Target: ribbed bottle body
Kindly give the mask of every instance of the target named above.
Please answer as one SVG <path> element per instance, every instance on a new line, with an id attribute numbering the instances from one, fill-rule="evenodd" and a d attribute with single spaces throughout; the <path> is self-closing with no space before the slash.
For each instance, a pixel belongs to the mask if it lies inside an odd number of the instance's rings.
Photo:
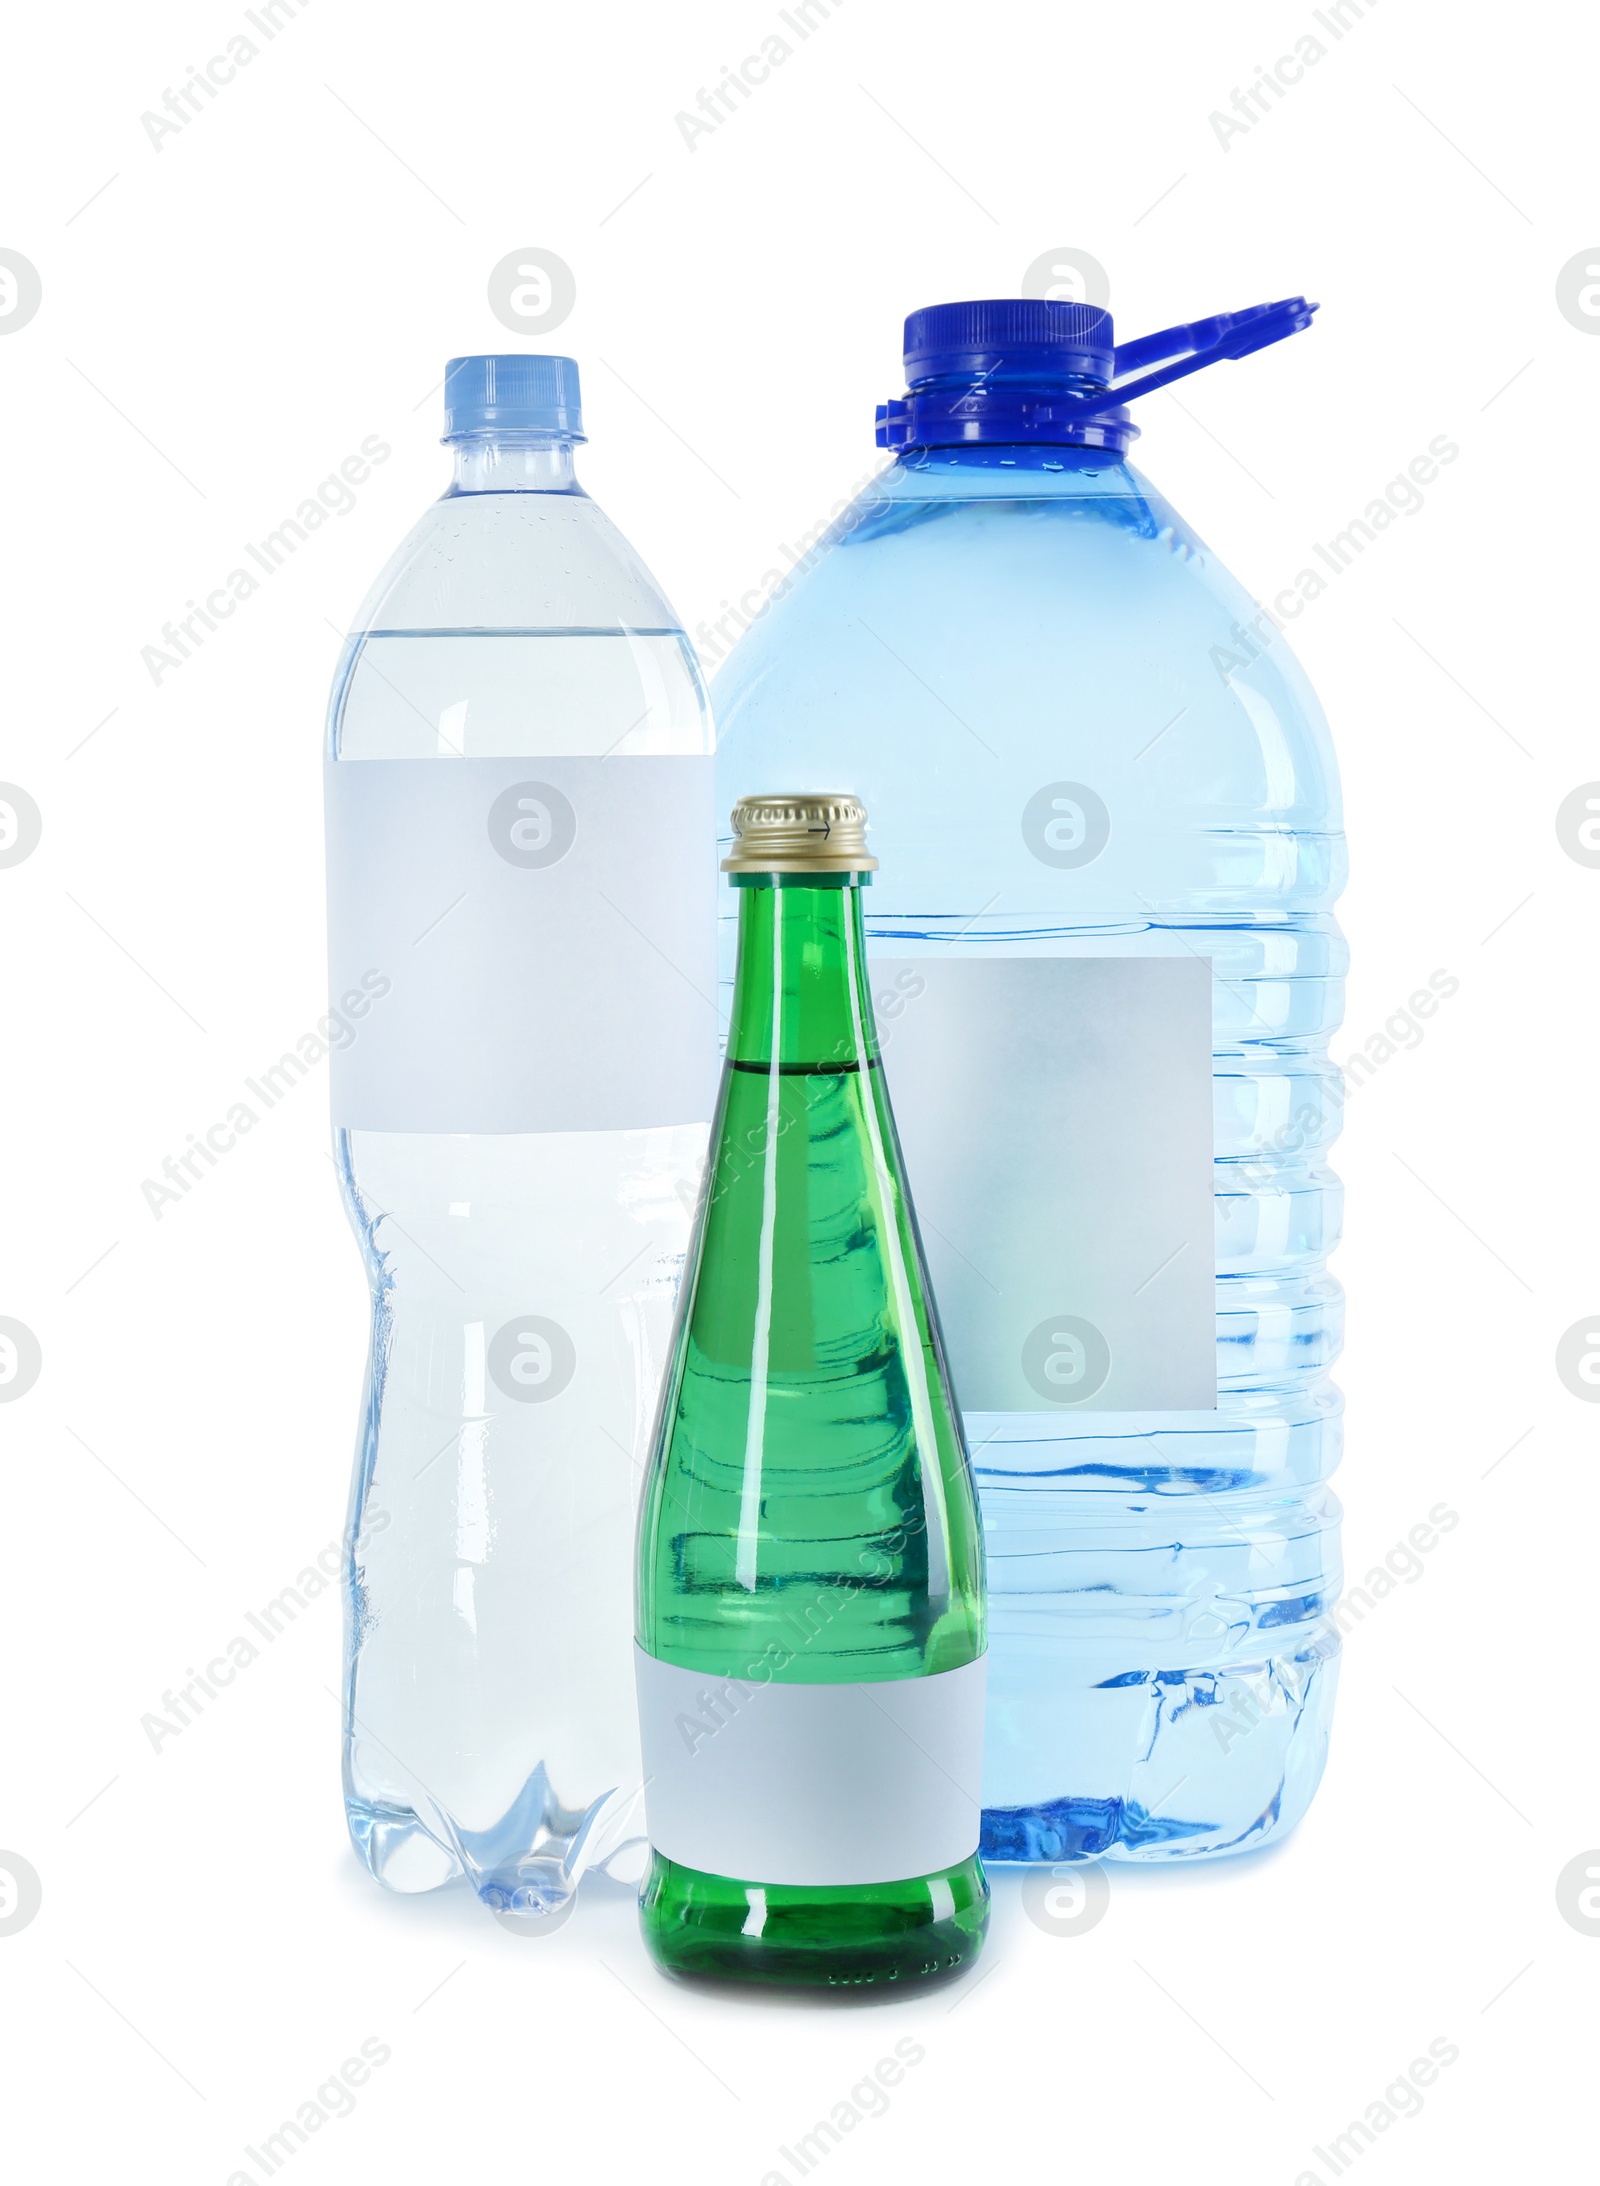
<path id="1" fill-rule="evenodd" d="M 1326 1163 L 1341 1104 L 1327 1042 L 1341 1019 L 1344 948 L 1331 912 L 1345 873 L 1337 777 L 1324 719 L 1285 641 L 1152 489 L 1123 462 L 1083 451 L 987 449 L 903 458 L 861 497 L 739 642 L 713 685 L 724 736 L 718 807 L 765 781 L 850 788 L 869 805 L 882 873 L 867 905 L 867 947 L 894 1070 L 896 1015 L 909 1024 L 950 968 L 1027 959 L 1177 959 L 1210 971 L 1216 1402 L 1100 1410 L 1088 1401 L 982 1408 L 963 1393 L 962 1344 L 952 1327 L 950 1357 L 979 1485 L 988 1550 L 990 1657 L 984 1848 L 990 1858 L 1196 1857 L 1258 1843 L 1299 1818 L 1322 1772 L 1337 1664 L 1338 1508 L 1328 1481 L 1338 1459 L 1340 1293 L 1326 1266 L 1339 1229 L 1339 1184 Z M 954 1235 L 949 1248 L 997 1290 L 1009 1277 Z M 924 1224 L 941 1209 L 919 1185 Z"/>

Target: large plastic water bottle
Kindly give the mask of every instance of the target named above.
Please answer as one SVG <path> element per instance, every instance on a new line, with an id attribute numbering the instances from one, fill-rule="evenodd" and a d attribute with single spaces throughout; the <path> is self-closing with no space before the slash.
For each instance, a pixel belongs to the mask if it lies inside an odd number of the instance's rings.
<path id="1" fill-rule="evenodd" d="M 898 454 L 761 612 L 717 677 L 720 813 L 756 788 L 849 790 L 867 803 L 883 870 L 865 919 L 885 1060 L 982 1500 L 988 1551 L 990 1660 L 983 1852 L 991 1859 L 1192 1858 L 1257 1846 L 1301 1816 L 1324 1766 L 1336 1670 L 1338 1396 L 1326 1378 L 1338 1345 L 1339 1292 L 1324 1270 L 1337 1229 L 1337 1184 L 1324 1162 L 1340 1108 L 1326 1041 L 1339 1020 L 1343 948 L 1329 911 L 1345 872 L 1335 767 L 1322 715 L 1281 633 L 1309 589 L 1262 613 L 1126 459 L 1129 397 L 1309 324 L 1300 299 L 1157 334 L 1115 352 L 1109 313 L 1053 300 L 958 303 L 914 313 L 906 328 L 907 397 L 880 410 L 879 440 Z"/>
<path id="2" fill-rule="evenodd" d="M 630 1627 L 633 1518 L 715 1091 L 714 889 L 711 734 L 700 675 L 677 618 L 636 556 L 574 479 L 574 444 L 583 439 L 576 366 L 559 356 L 454 359 L 444 393 L 455 478 L 376 581 L 344 649 L 331 697 L 326 768 L 336 1160 L 373 1291 L 372 1347 L 353 1491 L 347 1625 L 345 1787 L 351 1837 L 373 1875 L 396 1890 L 425 1890 L 465 1873 L 492 1908 L 537 1919 L 561 1908 L 586 1866 L 644 1860 Z"/>

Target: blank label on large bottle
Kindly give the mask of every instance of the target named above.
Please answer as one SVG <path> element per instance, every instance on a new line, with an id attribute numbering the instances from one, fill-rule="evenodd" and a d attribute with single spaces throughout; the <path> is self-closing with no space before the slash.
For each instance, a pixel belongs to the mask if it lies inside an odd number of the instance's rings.
<path id="1" fill-rule="evenodd" d="M 1199 958 L 1020 957 L 969 962 L 872 956 L 870 972 L 892 1098 L 958 1399 L 965 1411 L 1071 1415 L 1075 1412 L 1214 1409 L 1217 1402 L 1211 964 Z"/>
<path id="2" fill-rule="evenodd" d="M 708 757 L 618 755 L 613 757 L 338 760 L 325 765 L 332 1007 L 388 981 L 331 1057 L 333 1120 L 340 1127 L 421 1133 L 531 1133 L 612 1130 L 701 1122 L 711 1115 L 716 1079 L 713 764 Z"/>

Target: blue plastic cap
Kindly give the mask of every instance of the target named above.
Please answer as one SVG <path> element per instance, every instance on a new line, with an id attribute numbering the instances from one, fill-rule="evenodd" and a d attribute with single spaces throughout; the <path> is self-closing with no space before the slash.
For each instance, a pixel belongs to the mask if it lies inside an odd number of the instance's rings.
<path id="1" fill-rule="evenodd" d="M 876 444 L 896 451 L 974 445 L 1031 443 L 1072 446 L 1120 456 L 1138 434 L 1123 405 L 1218 361 L 1240 359 L 1308 327 L 1317 308 L 1303 297 L 1291 297 L 1163 330 L 1116 348 L 1111 314 L 1101 307 L 1042 298 L 980 300 L 924 307 L 905 321 L 904 360 L 909 392 L 878 407 Z"/>
<path id="2" fill-rule="evenodd" d="M 908 388 L 951 374 L 1048 382 L 1085 377 L 1105 383 L 1112 377 L 1114 350 L 1113 320 L 1109 311 L 1099 307 L 1052 299 L 1012 298 L 940 304 L 913 312 L 904 323 L 904 360 Z"/>
<path id="3" fill-rule="evenodd" d="M 445 442 L 478 435 L 496 437 L 514 433 L 558 436 L 581 441 L 584 437 L 577 361 L 565 356 L 518 353 L 459 357 L 448 360 L 445 376 Z"/>
<path id="4" fill-rule="evenodd" d="M 1138 433 L 1107 389 L 1116 365 L 1111 312 L 1097 306 L 1040 298 L 1004 298 L 940 304 L 911 313 L 904 325 L 904 361 L 909 393 L 880 407 L 877 424 L 878 445 L 895 449 L 1034 442 L 1122 452 Z M 1085 397 L 1098 414 L 1084 415 Z"/>

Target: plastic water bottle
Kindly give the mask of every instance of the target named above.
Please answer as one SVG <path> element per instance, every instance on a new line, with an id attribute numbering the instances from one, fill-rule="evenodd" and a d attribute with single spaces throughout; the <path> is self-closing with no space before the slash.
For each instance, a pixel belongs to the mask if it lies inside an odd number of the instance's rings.
<path id="1" fill-rule="evenodd" d="M 446 368 L 446 431 L 456 475 L 378 579 L 344 648 L 331 696 L 326 767 L 336 1160 L 373 1295 L 372 1345 L 353 1485 L 347 1613 L 345 1796 L 354 1846 L 381 1883 L 414 1892 L 466 1875 L 493 1909 L 534 1920 L 560 1912 L 586 1866 L 643 1862 L 630 1631 L 633 1519 L 716 1085 L 712 741 L 702 682 L 677 618 L 636 556 L 574 479 L 574 444 L 583 439 L 576 365 L 562 357 L 457 358 Z"/>
<path id="2" fill-rule="evenodd" d="M 906 322 L 907 395 L 880 410 L 879 439 L 896 457 L 760 612 L 717 677 L 720 810 L 771 781 L 852 790 L 871 810 L 883 878 L 865 907 L 869 961 L 906 1156 L 980 1490 L 988 1553 L 989 1659 L 983 1850 L 987 1859 L 1194 1858 L 1256 1846 L 1294 1824 L 1314 1792 L 1325 1758 L 1336 1671 L 1338 1397 L 1326 1378 L 1339 1341 L 1339 1293 L 1324 1265 L 1337 1233 L 1338 1187 L 1325 1162 L 1340 1106 L 1326 1043 L 1339 1018 L 1343 948 L 1330 911 L 1345 874 L 1336 771 L 1323 718 L 1281 631 L 1306 589 L 1263 613 L 1127 460 L 1129 398 L 1306 326 L 1311 310 L 1299 298 L 1114 346 L 1109 313 L 1059 301 L 999 301 L 935 306 Z"/>

